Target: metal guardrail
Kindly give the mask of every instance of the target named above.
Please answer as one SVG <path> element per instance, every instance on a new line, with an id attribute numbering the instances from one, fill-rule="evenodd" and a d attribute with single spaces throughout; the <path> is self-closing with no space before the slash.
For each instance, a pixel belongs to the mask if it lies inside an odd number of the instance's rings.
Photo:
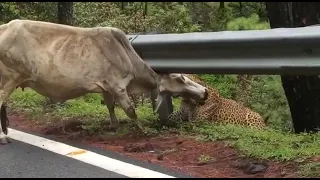
<path id="1" fill-rule="evenodd" d="M 196 33 L 174 34 L 131 35 L 129 37 L 134 48 L 141 57 L 145 61 L 157 72 L 169 73 L 214 74 L 259 74 L 280 75 L 284 74 L 299 75 L 316 75 L 320 74 L 320 26 L 310 26 L 299 28 L 282 28 L 266 30 L 232 31 Z M 163 123 L 167 123 L 167 117 L 173 111 L 171 98 L 168 94 L 164 102 L 159 109 L 159 117 Z"/>
<path id="2" fill-rule="evenodd" d="M 272 74 L 276 75 L 283 74 L 303 74 L 307 75 L 320 74 L 320 26 L 309 26 L 311 27 L 293 28 L 282 28 L 266 30 L 234 31 L 211 32 L 195 33 L 173 34 L 132 35 L 128 35 L 134 48 L 147 63 L 157 72 L 172 73 L 187 73 L 202 74 L 206 73 L 217 74 Z"/>

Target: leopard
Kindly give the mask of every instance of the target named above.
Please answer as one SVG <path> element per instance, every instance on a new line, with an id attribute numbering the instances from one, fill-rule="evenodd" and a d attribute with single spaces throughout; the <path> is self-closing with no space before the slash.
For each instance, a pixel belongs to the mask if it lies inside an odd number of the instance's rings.
<path id="1" fill-rule="evenodd" d="M 260 114 L 243 105 L 239 103 L 234 100 L 226 98 L 220 95 L 219 91 L 213 87 L 208 85 L 196 75 L 186 74 L 187 77 L 200 84 L 208 89 L 209 96 L 204 105 L 200 105 L 195 101 L 191 99 L 186 97 L 182 97 L 180 105 L 180 108 L 172 113 L 168 117 L 169 121 L 204 121 L 215 122 L 223 124 L 231 124 L 249 127 L 249 128 L 262 129 L 266 129 L 266 122 Z"/>

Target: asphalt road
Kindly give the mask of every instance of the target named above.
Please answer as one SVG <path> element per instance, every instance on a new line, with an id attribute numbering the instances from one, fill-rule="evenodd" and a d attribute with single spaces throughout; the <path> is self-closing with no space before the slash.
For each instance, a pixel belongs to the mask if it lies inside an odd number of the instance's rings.
<path id="1" fill-rule="evenodd" d="M 162 177 L 191 178 L 192 177 L 180 172 L 150 163 L 141 161 L 110 151 L 75 142 L 65 141 L 61 142 L 56 136 L 43 136 L 31 133 L 26 133 L 22 131 L 11 129 L 11 139 L 12 143 L 4 145 L 0 145 L 0 179 L 3 178 L 118 178 L 141 177 Z M 61 154 L 56 152 L 67 147 L 64 146 L 70 146 L 88 151 L 80 159 L 68 157 L 63 153 L 70 152 L 71 148 Z M 84 158 L 85 155 L 89 159 Z M 91 154 L 96 153 L 97 155 Z"/>
<path id="2" fill-rule="evenodd" d="M 51 152 L 28 144 L 14 140 L 12 140 L 13 143 L 5 145 L 0 145 L 0 178 L 126 178 L 126 176 L 121 175 L 74 159 Z"/>

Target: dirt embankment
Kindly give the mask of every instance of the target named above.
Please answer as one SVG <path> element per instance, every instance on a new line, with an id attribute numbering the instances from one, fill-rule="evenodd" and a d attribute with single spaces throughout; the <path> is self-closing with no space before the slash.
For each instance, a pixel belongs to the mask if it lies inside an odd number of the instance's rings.
<path id="1" fill-rule="evenodd" d="M 25 115 L 21 114 L 13 114 L 9 116 L 11 128 L 18 128 L 28 132 L 38 133 L 43 135 L 50 134 L 55 135 L 63 140 L 66 139 L 77 141 L 97 147 L 117 152 L 126 156 L 153 163 L 180 171 L 195 177 L 208 178 L 229 178 L 233 177 L 240 178 L 270 178 L 281 177 L 286 178 L 293 177 L 297 177 L 297 168 L 296 164 L 291 162 L 281 163 L 269 161 L 263 162 L 256 160 L 242 158 L 236 150 L 227 146 L 222 142 L 199 142 L 190 138 L 184 138 L 176 133 L 168 133 L 152 137 L 137 137 L 133 136 L 105 138 L 106 137 L 90 137 L 82 135 L 79 127 L 80 123 L 78 122 L 67 125 L 64 129 L 41 124 L 27 119 Z"/>

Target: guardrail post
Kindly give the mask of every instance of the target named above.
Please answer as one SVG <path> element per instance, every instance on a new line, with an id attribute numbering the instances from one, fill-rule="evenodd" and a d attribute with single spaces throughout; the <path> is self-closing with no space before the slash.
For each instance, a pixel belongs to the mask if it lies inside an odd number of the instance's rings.
<path id="1" fill-rule="evenodd" d="M 168 125 L 169 123 L 168 119 L 169 113 L 170 115 L 173 111 L 173 107 L 171 95 L 166 94 L 162 103 L 160 106 L 158 112 L 161 126 L 162 125 Z"/>

